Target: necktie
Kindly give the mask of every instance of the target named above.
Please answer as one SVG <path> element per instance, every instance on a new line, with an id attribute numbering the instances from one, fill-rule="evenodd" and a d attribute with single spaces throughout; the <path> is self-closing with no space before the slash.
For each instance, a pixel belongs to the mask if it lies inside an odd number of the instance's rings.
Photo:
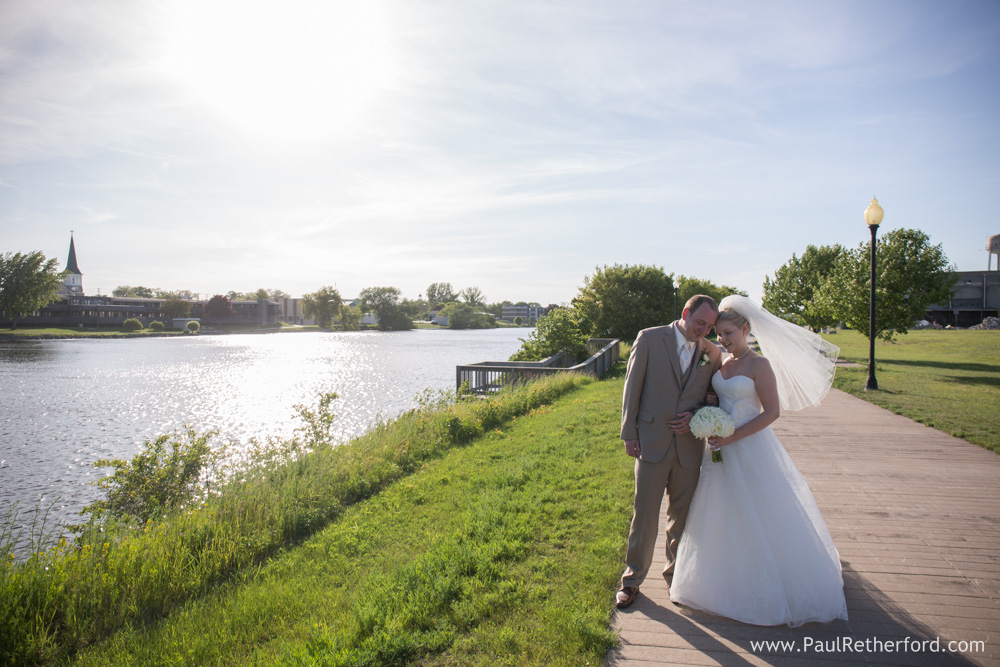
<path id="1" fill-rule="evenodd" d="M 692 362 L 695 350 L 695 342 L 687 341 L 683 348 L 680 356 L 681 366 L 684 372 L 686 373 Z"/>

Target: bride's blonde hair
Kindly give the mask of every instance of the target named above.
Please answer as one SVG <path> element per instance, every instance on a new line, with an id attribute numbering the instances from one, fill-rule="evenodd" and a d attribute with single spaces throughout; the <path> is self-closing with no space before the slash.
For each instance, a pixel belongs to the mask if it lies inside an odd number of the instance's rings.
<path id="1" fill-rule="evenodd" d="M 749 334 L 749 321 L 743 316 L 731 308 L 725 307 L 719 310 L 717 322 L 723 320 L 733 322 L 738 328 L 742 329 L 745 324 Z"/>

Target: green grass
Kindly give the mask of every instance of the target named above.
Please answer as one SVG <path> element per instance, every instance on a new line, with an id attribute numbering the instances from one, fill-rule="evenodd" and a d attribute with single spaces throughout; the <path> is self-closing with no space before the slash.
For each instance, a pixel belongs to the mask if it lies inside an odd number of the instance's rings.
<path id="1" fill-rule="evenodd" d="M 354 505 L 318 534 L 178 608 L 162 621 L 127 627 L 76 657 L 84 665 L 157 663 L 330 665 L 435 664 L 599 664 L 615 640 L 609 626 L 631 508 L 631 468 L 619 449 L 617 435 L 621 379 L 590 384 L 434 460 L 371 499 Z"/>
<path id="2" fill-rule="evenodd" d="M 841 348 L 841 358 L 862 364 L 864 368 L 838 368 L 834 386 L 844 391 L 916 421 L 1000 453 L 1000 332 L 988 330 L 920 330 L 901 336 L 893 343 L 877 342 L 875 353 L 878 390 L 865 391 L 869 347 L 867 338 L 854 331 L 841 331 L 823 336 Z"/>
<path id="3" fill-rule="evenodd" d="M 510 442 L 500 431 L 513 421 L 520 429 L 559 396 L 590 382 L 582 377 L 562 375 L 507 391 L 491 399 L 450 403 L 425 397 L 423 406 L 341 447 L 326 447 L 329 430 L 322 408 L 312 414 L 300 436 L 224 489 L 223 493 L 162 520 L 131 528 L 120 524 L 90 525 L 78 544 L 63 543 L 19 563 L 12 560 L 10 532 L 0 536 L 0 662 L 60 662 L 99 643 L 112 661 L 124 660 L 115 645 L 131 646 L 133 636 L 169 625 L 209 601 L 238 594 L 288 558 L 306 559 L 318 531 L 342 536 L 323 548 L 339 569 L 328 573 L 332 580 L 291 583 L 296 600 L 307 590 L 333 592 L 379 574 L 385 582 L 351 592 L 351 599 L 373 595 L 388 605 L 400 596 L 379 591 L 383 586 L 410 588 L 394 577 L 437 578 L 437 574 L 395 570 L 421 553 L 461 553 L 481 541 L 485 551 L 472 553 L 461 569 L 440 574 L 464 591 L 458 599 L 432 582 L 425 596 L 445 595 L 437 602 L 419 602 L 441 610 L 461 600 L 479 610 L 456 611 L 453 620 L 467 633 L 508 610 L 512 592 L 500 584 L 496 572 L 524 564 L 536 538 L 557 539 L 568 527 L 550 524 L 545 504 L 552 493 L 578 493 L 571 506 L 558 511 L 567 521 L 587 505 L 587 497 L 579 495 L 580 473 L 572 469 L 601 441 L 613 440 L 621 382 L 597 383 L 611 394 L 596 396 L 576 415 L 554 416 L 548 429 L 562 438 L 530 435 Z M 384 543 L 363 530 L 367 515 L 382 515 L 385 501 L 434 468 L 448 480 L 432 482 L 420 498 L 451 504 L 404 535 L 393 521 L 415 522 L 420 509 L 398 500 L 389 516 L 378 516 L 372 525 Z M 234 632 L 255 647 L 261 636 L 243 637 L 248 615 L 270 631 L 295 610 L 274 609 L 268 600 L 258 599 L 232 610 Z M 179 656 L 202 640 L 208 648 L 226 644 L 203 624 L 194 636 L 176 635 L 158 650 Z M 525 476 L 542 456 L 567 456 L 554 480 Z M 298 627 L 281 655 L 293 662 L 306 655 L 305 643 L 322 641 L 310 630 L 306 637 Z M 487 460 L 464 465 L 451 451 L 476 439 Z M 575 558 L 603 536 L 622 532 L 604 527 L 565 552 Z M 375 640 L 379 651 L 390 651 L 366 630 L 355 636 L 352 650 L 363 651 Z M 435 638 L 436 651 L 457 650 L 462 633 L 445 643 L 450 632 Z M 494 464 L 498 451 L 514 453 L 528 445 L 542 449 Z M 435 572 L 452 560 L 429 554 L 425 566 Z M 315 450 L 284 465 L 281 458 L 305 449 Z M 400 609 L 400 618 L 412 619 L 426 612 Z M 531 480 L 532 500 L 518 494 Z M 459 532 L 478 521 L 483 525 L 462 537 Z M 590 419 L 600 419 L 601 428 L 591 433 Z M 325 571 L 330 562 L 311 565 Z M 344 534 L 358 538 L 341 544 Z M 628 504 L 628 488 L 620 496 Z"/>

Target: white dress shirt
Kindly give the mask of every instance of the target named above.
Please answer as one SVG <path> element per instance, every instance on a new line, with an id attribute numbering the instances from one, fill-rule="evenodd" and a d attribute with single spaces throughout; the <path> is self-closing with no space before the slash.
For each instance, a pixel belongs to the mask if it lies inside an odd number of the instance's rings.
<path id="1" fill-rule="evenodd" d="M 678 355 L 681 365 L 682 373 L 686 373 L 693 359 L 696 348 L 696 343 L 688 340 L 677 325 L 675 324 L 674 329 L 676 338 Z"/>

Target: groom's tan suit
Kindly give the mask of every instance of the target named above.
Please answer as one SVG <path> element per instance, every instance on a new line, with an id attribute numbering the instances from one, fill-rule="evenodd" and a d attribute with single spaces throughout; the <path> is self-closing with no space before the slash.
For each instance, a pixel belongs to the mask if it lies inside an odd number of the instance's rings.
<path id="1" fill-rule="evenodd" d="M 703 338 L 697 341 L 689 366 L 683 369 L 678 350 L 678 341 L 684 342 L 675 322 L 669 325 L 645 329 L 640 332 L 632 348 L 623 395 L 621 439 L 640 441 L 640 453 L 635 464 L 635 488 L 634 513 L 630 530 L 622 585 L 637 588 L 645 578 L 651 564 L 659 529 L 659 512 L 665 490 L 668 497 L 667 558 L 664 576 L 671 577 L 677 548 L 700 472 L 705 443 L 687 432 L 676 435 L 667 424 L 682 412 L 693 412 L 703 405 L 713 374 L 721 365 L 721 353 L 716 346 Z"/>

